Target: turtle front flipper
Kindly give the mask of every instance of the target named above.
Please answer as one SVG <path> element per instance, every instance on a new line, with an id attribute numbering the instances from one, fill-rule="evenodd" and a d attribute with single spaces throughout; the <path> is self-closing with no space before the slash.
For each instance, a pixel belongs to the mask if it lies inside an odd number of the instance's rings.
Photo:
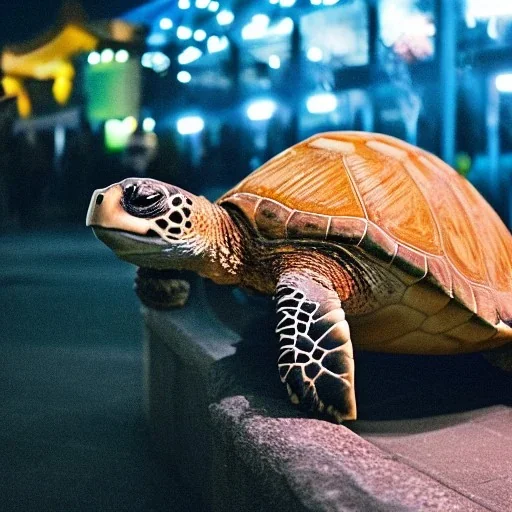
<path id="1" fill-rule="evenodd" d="M 189 283 L 185 280 L 176 278 L 177 271 L 156 270 L 144 268 L 138 268 L 135 280 L 135 292 L 143 304 L 154 309 L 165 310 L 184 306 L 188 299 L 190 288 Z"/>
<path id="2" fill-rule="evenodd" d="M 281 381 L 286 384 L 292 402 L 299 405 L 303 410 L 325 412 L 337 421 L 356 418 L 356 404 L 354 388 L 354 364 L 352 343 L 350 339 L 350 332 L 340 300 L 334 289 L 322 284 L 326 280 L 312 271 L 294 270 L 281 275 L 276 290 L 275 298 L 278 321 L 276 331 L 280 338 L 280 352 L 278 362 Z"/>

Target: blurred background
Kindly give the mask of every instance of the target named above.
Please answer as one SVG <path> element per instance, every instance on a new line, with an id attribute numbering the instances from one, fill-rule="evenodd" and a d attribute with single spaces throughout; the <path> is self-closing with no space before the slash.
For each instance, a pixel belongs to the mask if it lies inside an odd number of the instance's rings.
<path id="1" fill-rule="evenodd" d="M 24 10 L 20 4 L 3 20 L 1 60 L 2 85 L 6 94 L 17 96 L 17 106 L 3 123 L 0 181 L 0 230 L 83 221 L 91 190 L 130 175 L 160 178 L 213 198 L 284 148 L 316 132 L 327 130 L 372 130 L 396 136 L 434 152 L 471 179 L 509 225 L 512 217 L 510 177 L 512 166 L 512 6 L 500 0 L 173 0 L 98 2 L 41 2 L 26 12 L 26 21 L 12 17 Z"/>
<path id="2" fill-rule="evenodd" d="M 512 221 L 512 2 L 502 0 L 121 0 L 10 2 L 0 8 L 0 76 L 3 92 L 14 99 L 0 103 L 0 381 L 0 480 L 1 510 L 123 511 L 198 510 L 193 497 L 158 459 L 158 450 L 150 444 L 144 412 L 142 326 L 138 301 L 132 291 L 134 268 L 117 260 L 83 225 L 91 192 L 129 176 L 146 176 L 166 181 L 214 199 L 270 157 L 313 133 L 328 130 L 371 130 L 396 136 L 437 154 L 473 182 L 510 228 Z M 479 385 L 465 365 L 457 374 L 449 364 L 444 369 L 469 397 L 468 379 Z M 228 291 L 218 303 L 233 316 L 231 307 L 250 309 L 244 296 L 230 302 Z M 506 393 L 485 374 L 484 391 L 497 391 L 486 403 L 498 403 Z M 420 415 L 439 413 L 422 409 Z"/>

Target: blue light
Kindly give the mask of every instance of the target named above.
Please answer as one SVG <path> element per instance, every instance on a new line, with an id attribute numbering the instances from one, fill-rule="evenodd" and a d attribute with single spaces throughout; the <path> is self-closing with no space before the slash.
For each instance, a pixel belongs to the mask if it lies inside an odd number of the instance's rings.
<path id="1" fill-rule="evenodd" d="M 509 1 L 501 0 L 466 0 L 466 14 L 478 19 L 487 19 L 497 17 L 506 17 L 512 15 L 512 5 Z"/>
<path id="2" fill-rule="evenodd" d="M 273 54 L 269 56 L 268 63 L 269 67 L 273 69 L 279 69 L 281 65 L 281 60 L 279 56 L 275 54 Z"/>
<path id="3" fill-rule="evenodd" d="M 196 41 L 200 42 L 205 40 L 207 36 L 207 32 L 202 29 L 198 29 L 194 31 L 193 37 Z"/>
<path id="4" fill-rule="evenodd" d="M 196 0 L 195 5 L 198 9 L 203 9 L 207 8 L 210 2 L 210 0 Z"/>
<path id="5" fill-rule="evenodd" d="M 495 84 L 498 91 L 504 93 L 512 93 L 512 73 L 505 73 L 507 74 L 503 74 L 496 76 Z"/>
<path id="6" fill-rule="evenodd" d="M 296 0 L 280 0 L 279 3 L 281 7 L 292 7 L 296 2 Z"/>
<path id="7" fill-rule="evenodd" d="M 190 82 L 192 78 L 191 74 L 187 71 L 181 70 L 183 71 L 178 72 L 177 76 L 177 80 L 182 83 L 188 83 Z"/>
<path id="8" fill-rule="evenodd" d="M 306 102 L 306 106 L 309 113 L 316 114 L 323 114 L 333 112 L 337 107 L 338 102 L 336 96 L 332 93 L 326 92 L 310 95 Z"/>
<path id="9" fill-rule="evenodd" d="M 273 28 L 272 33 L 278 35 L 287 35 L 289 34 L 293 31 L 294 23 L 291 17 L 285 17 Z"/>
<path id="10" fill-rule="evenodd" d="M 207 42 L 207 46 L 209 53 L 214 53 L 219 52 L 227 48 L 229 44 L 229 39 L 225 36 L 219 37 L 215 35 L 208 38 Z"/>
<path id="11" fill-rule="evenodd" d="M 231 24 L 234 20 L 234 13 L 228 10 L 221 10 L 216 16 L 217 21 L 219 25 L 227 25 Z"/>
<path id="12" fill-rule="evenodd" d="M 188 9 L 191 7 L 190 0 L 179 0 L 178 4 L 178 8 L 184 10 Z"/>
<path id="13" fill-rule="evenodd" d="M 192 46 L 189 46 L 178 55 L 178 60 L 179 64 L 184 65 L 189 64 L 195 61 L 201 57 L 203 53 L 200 49 Z"/>
<path id="14" fill-rule="evenodd" d="M 323 57 L 323 52 L 320 48 L 316 47 L 310 47 L 307 52 L 307 59 L 313 62 L 318 62 L 322 61 Z"/>
<path id="15" fill-rule="evenodd" d="M 209 3 L 208 8 L 208 10 L 211 12 L 217 12 L 220 6 L 219 2 L 214 0 L 213 0 Z"/>
<path id="16" fill-rule="evenodd" d="M 167 41 L 166 37 L 163 33 L 159 33 L 158 32 L 151 34 L 147 39 L 147 44 L 151 46 L 159 46 L 164 45 Z"/>
<path id="17" fill-rule="evenodd" d="M 165 17 L 160 20 L 159 25 L 162 30 L 168 30 L 172 28 L 173 27 L 173 23 L 171 19 L 167 17 Z"/>
<path id="18" fill-rule="evenodd" d="M 487 33 L 490 39 L 497 40 L 499 37 L 498 26 L 496 17 L 494 17 L 489 19 L 487 26 Z"/>
<path id="19" fill-rule="evenodd" d="M 189 27 L 183 26 L 179 26 L 177 29 L 176 34 L 178 38 L 183 40 L 187 40 L 191 38 L 193 33 L 191 29 Z"/>
<path id="20" fill-rule="evenodd" d="M 190 135 L 195 134 L 201 132 L 204 128 L 204 120 L 199 116 L 185 116 L 177 120 L 177 131 L 182 135 Z"/>
<path id="21" fill-rule="evenodd" d="M 244 26 L 241 33 L 243 40 L 249 40 L 258 39 L 264 37 L 267 32 L 268 24 L 269 26 L 270 19 L 267 15 L 263 14 L 257 14 L 252 17 L 251 22 Z"/>
<path id="22" fill-rule="evenodd" d="M 142 55 L 141 62 L 142 66 L 148 68 L 152 69 L 158 73 L 165 71 L 170 65 L 170 60 L 168 56 L 161 52 L 147 52 Z"/>
<path id="23" fill-rule="evenodd" d="M 246 114 L 250 121 L 265 121 L 271 119 L 274 114 L 277 107 L 276 103 L 272 100 L 268 99 L 263 99 L 259 100 L 256 100 L 249 104 L 246 110 Z"/>

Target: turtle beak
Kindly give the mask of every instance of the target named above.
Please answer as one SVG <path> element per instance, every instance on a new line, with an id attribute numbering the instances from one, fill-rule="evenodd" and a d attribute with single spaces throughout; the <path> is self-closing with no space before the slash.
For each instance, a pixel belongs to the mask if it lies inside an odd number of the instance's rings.
<path id="1" fill-rule="evenodd" d="M 123 187 L 118 183 L 103 189 L 99 189 L 94 192 L 88 209 L 86 220 L 86 225 L 94 228 L 96 227 L 126 231 L 135 234 L 146 235 L 150 229 L 150 224 L 147 219 L 136 217 L 131 215 L 125 211 L 122 205 Z"/>

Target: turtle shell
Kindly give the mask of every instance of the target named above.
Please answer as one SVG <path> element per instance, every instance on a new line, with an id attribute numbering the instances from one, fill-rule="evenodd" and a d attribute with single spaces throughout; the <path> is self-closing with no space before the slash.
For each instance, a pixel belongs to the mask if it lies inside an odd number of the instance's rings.
<path id="1" fill-rule="evenodd" d="M 387 268 L 401 280 L 409 291 L 418 283 L 429 283 L 464 307 L 467 314 L 497 327 L 493 335 L 512 340 L 512 236 L 495 212 L 467 180 L 434 155 L 390 136 L 361 132 L 329 132 L 314 136 L 284 151 L 255 171 L 217 201 L 221 204 L 237 206 L 260 236 L 267 239 L 292 241 L 312 240 L 331 245 L 342 245 L 364 253 L 373 261 Z M 420 310 L 422 298 L 420 292 L 417 301 Z M 469 336 L 460 334 L 462 341 Z"/>

